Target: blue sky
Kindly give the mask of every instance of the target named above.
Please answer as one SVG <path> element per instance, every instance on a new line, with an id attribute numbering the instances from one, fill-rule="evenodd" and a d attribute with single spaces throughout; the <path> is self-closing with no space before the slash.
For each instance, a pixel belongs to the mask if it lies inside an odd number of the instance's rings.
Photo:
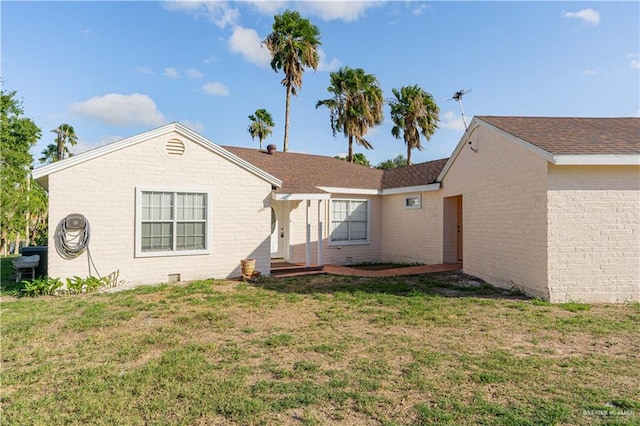
<path id="1" fill-rule="evenodd" d="M 315 109 L 317 100 L 328 98 L 329 73 L 342 66 L 359 67 L 377 77 L 387 99 L 392 96 L 391 89 L 416 84 L 432 94 L 440 108 L 440 125 L 423 152 L 413 151 L 414 163 L 448 157 L 464 132 L 458 104 L 448 99 L 459 89 L 473 89 L 462 101 L 468 123 L 474 115 L 573 116 L 639 116 L 640 30 L 640 2 L 397 2 L 310 2 L 149 2 L 22 2 L 3 1 L 0 5 L 2 29 L 1 72 L 4 90 L 15 90 L 24 101 L 25 113 L 43 129 L 43 137 L 33 151 L 36 156 L 55 138 L 50 131 L 65 122 L 74 126 L 81 142 L 70 151 L 77 153 L 175 121 L 181 122 L 219 145 L 258 147 L 247 132 L 248 116 L 261 107 L 269 110 L 277 125 L 267 142 L 283 146 L 285 91 L 280 82 L 282 75 L 269 68 L 269 54 L 259 43 L 270 32 L 274 15 L 288 9 L 298 10 L 321 29 L 321 66 L 304 74 L 303 87 L 291 103 L 290 151 L 334 156 L 346 152 L 347 142 L 343 135 L 332 136 L 327 108 Z M 391 137 L 392 123 L 386 106 L 384 123 L 367 135 L 374 149 L 355 148 L 364 153 L 373 165 L 406 152 L 403 140 Z"/>

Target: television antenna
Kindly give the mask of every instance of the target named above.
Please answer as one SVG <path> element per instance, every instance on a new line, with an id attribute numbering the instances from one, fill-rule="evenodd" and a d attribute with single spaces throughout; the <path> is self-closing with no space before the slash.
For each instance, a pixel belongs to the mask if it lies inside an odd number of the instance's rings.
<path id="1" fill-rule="evenodd" d="M 455 92 L 449 100 L 455 100 L 459 105 L 464 126 L 465 130 L 465 135 L 468 130 L 466 121 L 462 104 L 462 100 L 463 96 L 471 92 L 471 89 L 458 90 L 460 91 Z M 469 137 L 468 145 L 472 151 L 477 152 L 477 149 L 472 146 L 472 142 Z"/>
<path id="2" fill-rule="evenodd" d="M 462 100 L 463 96 L 471 92 L 473 90 L 469 89 L 464 89 L 466 90 L 460 90 L 454 93 L 450 99 L 448 100 L 453 100 L 457 102 L 459 105 L 465 129 L 465 133 L 467 129 L 467 125 L 466 121 L 462 104 Z"/>

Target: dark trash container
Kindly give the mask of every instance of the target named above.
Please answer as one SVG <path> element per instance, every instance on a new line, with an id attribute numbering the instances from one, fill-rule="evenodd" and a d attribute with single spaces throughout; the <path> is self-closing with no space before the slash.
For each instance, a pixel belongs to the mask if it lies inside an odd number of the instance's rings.
<path id="1" fill-rule="evenodd" d="M 35 278 L 43 277 L 47 276 L 48 272 L 48 246 L 29 246 L 20 248 L 20 252 L 22 256 L 26 256 L 39 255 L 40 257 L 39 264 L 35 271 Z"/>

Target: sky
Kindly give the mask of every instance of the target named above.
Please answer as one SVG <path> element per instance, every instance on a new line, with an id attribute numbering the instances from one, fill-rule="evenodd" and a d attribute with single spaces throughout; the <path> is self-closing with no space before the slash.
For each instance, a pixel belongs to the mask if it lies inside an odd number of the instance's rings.
<path id="1" fill-rule="evenodd" d="M 8 1 L 0 1 L 1 37 L 0 74 L 3 90 L 17 92 L 27 115 L 42 129 L 42 138 L 32 150 L 35 157 L 56 138 L 51 131 L 64 122 L 74 126 L 80 142 L 69 150 L 78 153 L 173 122 L 182 123 L 217 144 L 259 148 L 247 130 L 250 114 L 263 107 L 274 117 L 273 134 L 263 144 L 275 143 L 281 151 L 284 133 L 285 89 L 280 83 L 284 74 L 271 70 L 269 52 L 260 42 L 271 32 L 274 15 L 289 9 L 298 11 L 321 30 L 320 62 L 317 70 L 306 70 L 298 96 L 291 99 L 289 151 L 332 156 L 347 153 L 347 140 L 342 134 L 332 135 L 328 110 L 315 104 L 332 96 L 327 90 L 331 72 L 345 66 L 361 68 L 377 77 L 386 99 L 392 98 L 392 89 L 415 84 L 432 94 L 440 110 L 439 127 L 429 141 L 423 141 L 426 150 L 411 152 L 414 163 L 449 157 L 465 131 L 460 106 L 468 124 L 475 115 L 615 117 L 640 116 L 640 2 L 436 1 L 375 1 L 369 2 L 305 1 L 178 2 Z M 387 104 L 383 124 L 370 130 L 366 138 L 375 149 L 354 148 L 374 165 L 407 152 L 403 140 L 391 136 L 392 123 Z M 450 98 L 458 90 L 470 90 L 459 104 Z"/>

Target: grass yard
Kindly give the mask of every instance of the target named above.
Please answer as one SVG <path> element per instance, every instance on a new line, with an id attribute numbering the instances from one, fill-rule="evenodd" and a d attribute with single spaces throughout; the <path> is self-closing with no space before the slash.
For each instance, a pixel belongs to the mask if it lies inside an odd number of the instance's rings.
<path id="1" fill-rule="evenodd" d="M 0 425 L 108 424 L 113 425 L 219 425 L 242 424 L 291 425 L 349 424 L 377 425 L 450 424 L 545 425 L 640 424 L 640 304 L 613 305 L 551 304 L 483 286 L 462 287 L 457 272 L 380 279 L 326 276 L 267 279 L 255 286 L 230 281 L 206 281 L 138 288 L 132 291 L 60 297 L 2 298 L 2 376 Z"/>

